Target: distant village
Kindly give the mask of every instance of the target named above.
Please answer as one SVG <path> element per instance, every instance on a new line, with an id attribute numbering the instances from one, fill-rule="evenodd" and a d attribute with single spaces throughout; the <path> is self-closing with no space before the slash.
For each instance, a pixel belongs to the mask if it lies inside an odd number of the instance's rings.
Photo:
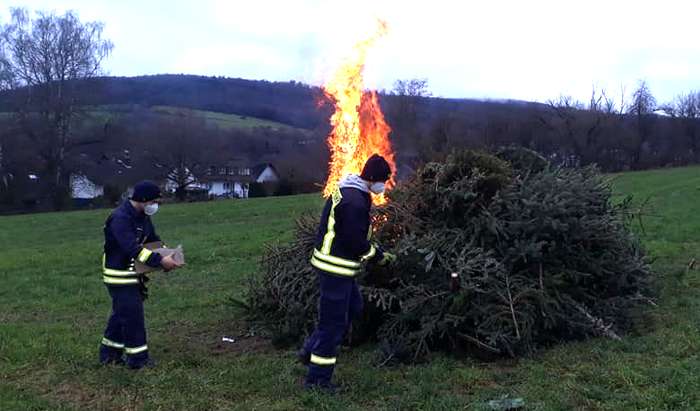
<path id="1" fill-rule="evenodd" d="M 279 173 L 273 164 L 267 163 L 252 165 L 239 161 L 234 160 L 222 165 L 211 165 L 199 176 L 186 169 L 188 182 L 185 188 L 188 198 L 209 199 L 244 199 L 249 197 L 251 193 L 251 185 L 258 184 L 263 186 L 277 183 L 281 180 Z M 75 206 L 88 205 L 93 201 L 105 195 L 105 186 L 114 176 L 113 172 L 107 167 L 90 167 L 84 172 L 72 174 L 70 178 L 70 187 L 71 197 Z M 153 181 L 162 186 L 165 192 L 174 195 L 178 187 L 172 178 L 153 179 Z M 125 199 L 132 187 L 128 185 L 122 195 Z M 118 175 L 128 174 L 128 168 L 115 172 Z M 37 179 L 36 175 L 32 175 L 30 179 Z M 171 175 L 177 171 L 171 171 Z"/>

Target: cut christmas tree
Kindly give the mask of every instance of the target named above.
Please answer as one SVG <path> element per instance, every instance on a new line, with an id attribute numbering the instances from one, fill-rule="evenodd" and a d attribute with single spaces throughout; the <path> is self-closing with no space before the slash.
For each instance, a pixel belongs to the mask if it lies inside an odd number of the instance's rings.
<path id="1" fill-rule="evenodd" d="M 561 342 L 599 336 L 618 339 L 633 326 L 651 300 L 651 271 L 640 243 L 628 227 L 632 216 L 630 199 L 615 199 L 609 181 L 594 168 L 572 169 L 552 167 L 536 153 L 520 149 L 505 149 L 494 155 L 471 151 L 454 152 L 443 162 L 426 164 L 411 180 L 400 184 L 389 195 L 389 204 L 376 210 L 374 240 L 400 257 L 392 267 L 367 266 L 359 280 L 365 300 L 364 318 L 353 326 L 352 338 L 355 342 L 378 341 L 385 361 L 421 361 L 434 351 L 492 356 L 517 356 Z M 267 327 L 278 343 L 299 343 L 314 326 L 317 316 L 318 294 L 317 275 L 308 263 L 318 223 L 316 215 L 299 217 L 293 243 L 269 245 L 261 265 L 261 272 L 251 277 L 247 296 L 250 319 Z"/>

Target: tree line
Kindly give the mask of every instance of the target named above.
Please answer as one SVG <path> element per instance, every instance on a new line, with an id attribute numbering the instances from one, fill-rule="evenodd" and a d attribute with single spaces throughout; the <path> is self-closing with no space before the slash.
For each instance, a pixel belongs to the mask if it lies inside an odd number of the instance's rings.
<path id="1" fill-rule="evenodd" d="M 699 160 L 698 145 L 700 134 L 700 91 L 694 91 L 679 95 L 671 102 L 659 104 L 646 81 L 640 80 L 635 89 L 628 93 L 623 89 L 615 100 L 605 90 L 592 89 L 590 100 L 583 102 L 568 96 L 561 96 L 543 103 L 511 102 L 459 102 L 425 97 L 429 94 L 426 80 L 407 80 L 416 83 L 410 89 L 398 83 L 393 92 L 384 98 L 388 120 L 394 131 L 394 140 L 400 147 L 399 152 L 410 151 L 422 162 L 444 157 L 456 147 L 492 149 L 510 145 L 523 146 L 537 151 L 557 164 L 568 166 L 598 165 L 602 170 L 611 172 L 696 164 Z"/>

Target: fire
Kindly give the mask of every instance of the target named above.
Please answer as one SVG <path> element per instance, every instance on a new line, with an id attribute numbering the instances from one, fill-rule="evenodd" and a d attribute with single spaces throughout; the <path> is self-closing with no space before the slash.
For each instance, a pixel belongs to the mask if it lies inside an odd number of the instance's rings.
<path id="1" fill-rule="evenodd" d="M 394 156 L 388 136 L 391 130 L 385 120 L 380 107 L 377 92 L 364 90 L 363 74 L 367 53 L 377 40 L 389 32 L 385 22 L 379 21 L 378 29 L 372 36 L 356 44 L 351 55 L 323 87 L 324 93 L 334 102 L 335 111 L 330 120 L 333 128 L 327 140 L 331 153 L 331 160 L 329 166 L 329 175 L 323 194 L 327 198 L 333 193 L 341 177 L 349 173 L 359 174 L 366 160 L 375 153 L 384 157 L 389 163 L 392 170 L 392 177 L 387 183 L 387 191 L 394 186 L 395 165 Z M 386 204 L 387 200 L 384 195 L 377 196 L 373 195 L 373 204 L 378 205 Z"/>

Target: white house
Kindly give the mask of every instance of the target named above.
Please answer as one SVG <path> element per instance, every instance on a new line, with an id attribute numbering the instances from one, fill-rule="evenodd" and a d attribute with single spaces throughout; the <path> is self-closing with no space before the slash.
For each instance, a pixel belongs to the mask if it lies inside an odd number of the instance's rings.
<path id="1" fill-rule="evenodd" d="M 249 184 L 238 181 L 227 181 L 223 179 L 218 180 L 208 183 L 209 193 L 210 196 L 219 197 L 224 197 L 247 198 L 249 190 Z"/>
<path id="2" fill-rule="evenodd" d="M 280 177 L 277 171 L 272 164 L 268 163 L 259 165 L 253 168 L 253 174 L 255 181 L 259 183 L 274 182 L 279 182 Z"/>
<path id="3" fill-rule="evenodd" d="M 71 198 L 78 200 L 90 200 L 104 195 L 104 187 L 90 180 L 87 176 L 80 174 L 71 174 L 70 177 Z"/>
<path id="4" fill-rule="evenodd" d="M 224 197 L 247 198 L 248 196 L 251 183 L 273 183 L 279 181 L 280 177 L 277 171 L 273 165 L 268 163 L 262 164 L 252 167 L 237 165 L 230 163 L 224 166 L 213 166 L 208 170 L 207 175 L 199 179 L 199 183 L 205 184 L 209 191 L 209 195 L 215 197 Z"/>

